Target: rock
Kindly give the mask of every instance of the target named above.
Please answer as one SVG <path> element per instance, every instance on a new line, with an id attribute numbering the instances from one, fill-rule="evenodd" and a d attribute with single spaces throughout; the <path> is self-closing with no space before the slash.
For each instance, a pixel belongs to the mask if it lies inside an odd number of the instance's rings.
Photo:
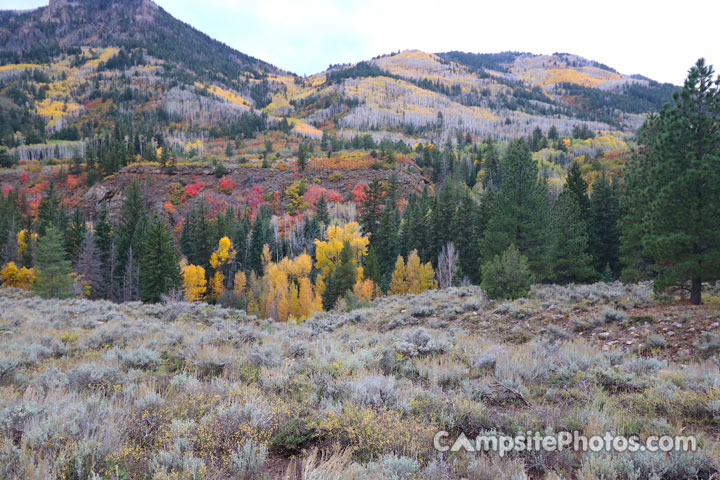
<path id="1" fill-rule="evenodd" d="M 609 338 L 610 334 L 609 332 L 602 332 L 598 334 L 599 339 L 600 338 L 604 338 L 603 339 Z"/>
<path id="2" fill-rule="evenodd" d="M 633 341 L 632 341 L 629 340 L 624 343 L 627 345 L 633 345 Z"/>
<path id="3" fill-rule="evenodd" d="M 715 322 L 713 323 L 708 327 L 711 328 L 716 328 L 720 327 L 720 323 L 719 322 Z"/>

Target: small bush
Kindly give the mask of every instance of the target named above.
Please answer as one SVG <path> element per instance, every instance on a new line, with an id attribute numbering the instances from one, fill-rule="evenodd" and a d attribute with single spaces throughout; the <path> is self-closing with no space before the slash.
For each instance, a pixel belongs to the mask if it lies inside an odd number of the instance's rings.
<path id="1" fill-rule="evenodd" d="M 230 455 L 229 468 L 230 473 L 239 479 L 248 480 L 256 478 L 260 470 L 266 461 L 267 455 L 267 447 L 251 440 L 247 440 L 243 445 L 238 445 L 237 450 Z"/>
<path id="2" fill-rule="evenodd" d="M 280 426 L 271 441 L 274 449 L 286 456 L 294 455 L 300 452 L 303 447 L 314 437 L 314 429 L 303 420 L 294 418 L 280 425 Z"/>
<path id="3" fill-rule="evenodd" d="M 655 334 L 650 334 L 645 339 L 646 343 L 649 348 L 663 348 L 667 346 L 667 340 L 663 337 L 659 335 Z"/>
<path id="4" fill-rule="evenodd" d="M 497 256 L 491 261 L 484 265 L 482 269 L 482 287 L 490 299 L 516 299 L 527 295 L 533 282 L 533 276 L 529 269 L 526 257 L 520 254 L 519 250 L 512 245 L 502 254 L 502 257 Z"/>

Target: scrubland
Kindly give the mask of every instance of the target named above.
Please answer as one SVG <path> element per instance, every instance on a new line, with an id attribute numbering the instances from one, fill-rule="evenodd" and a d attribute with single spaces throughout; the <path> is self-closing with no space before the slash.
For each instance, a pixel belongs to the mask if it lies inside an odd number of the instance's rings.
<path id="1" fill-rule="evenodd" d="M 586 286 L 537 286 L 527 298 L 508 303 L 489 301 L 478 286 L 375 299 L 370 308 L 344 312 L 320 313 L 299 325 L 260 320 L 241 311 L 172 301 L 156 305 L 79 300 L 43 300 L 20 290 L 0 289 L 0 478 L 214 479 L 494 479 L 498 478 L 661 479 L 715 478 L 720 467 L 720 370 L 717 353 L 720 347 L 718 290 L 709 289 L 703 307 L 656 301 L 649 285 L 597 284 Z M 501 457 L 492 453 L 438 453 L 433 447 L 433 436 L 441 429 L 456 434 L 578 431 L 586 435 L 696 435 L 699 450 L 685 453 L 632 453 L 528 452 Z"/>

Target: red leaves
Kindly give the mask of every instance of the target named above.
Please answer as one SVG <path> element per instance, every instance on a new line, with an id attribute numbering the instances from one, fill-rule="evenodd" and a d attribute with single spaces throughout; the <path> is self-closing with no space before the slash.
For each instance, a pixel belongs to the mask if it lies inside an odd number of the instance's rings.
<path id="1" fill-rule="evenodd" d="M 185 186 L 185 195 L 188 196 L 193 197 L 197 196 L 200 191 L 204 188 L 204 186 L 203 182 L 196 182 L 192 184 L 190 184 Z"/>
<path id="2" fill-rule="evenodd" d="M 227 177 L 222 177 L 219 182 L 219 187 L 221 192 L 226 194 L 230 194 L 235 190 L 236 186 L 235 182 L 231 179 L 225 178 Z"/>

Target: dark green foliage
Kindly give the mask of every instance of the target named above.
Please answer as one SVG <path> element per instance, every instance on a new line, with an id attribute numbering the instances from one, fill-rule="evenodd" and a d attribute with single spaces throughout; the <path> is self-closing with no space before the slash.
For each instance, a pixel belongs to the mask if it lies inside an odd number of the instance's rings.
<path id="1" fill-rule="evenodd" d="M 484 265 L 482 269 L 482 287 L 490 299 L 514 299 L 523 297 L 527 295 L 533 282 L 533 276 L 528 265 L 528 260 L 521 252 L 511 244 L 500 256 L 496 255 L 492 260 Z"/>
<path id="2" fill-rule="evenodd" d="M 383 210 L 383 197 L 385 193 L 383 188 L 379 180 L 375 177 L 365 188 L 365 196 L 359 207 L 360 212 L 359 223 L 363 229 L 363 233 L 369 236 L 372 242 L 378 227 L 380 214 Z"/>
<path id="3" fill-rule="evenodd" d="M 45 196 L 43 196 L 40 202 L 38 212 L 37 231 L 38 235 L 44 235 L 47 228 L 51 226 L 54 226 L 58 227 L 60 222 L 60 204 L 53 183 L 51 182 L 48 188 Z"/>
<path id="4" fill-rule="evenodd" d="M 315 211 L 315 215 L 317 219 L 320 223 L 324 225 L 328 225 L 330 221 L 329 212 L 327 201 L 323 193 L 316 203 Z"/>
<path id="5" fill-rule="evenodd" d="M 38 238 L 35 260 L 36 276 L 37 281 L 34 286 L 34 291 L 44 298 L 67 298 L 71 296 L 72 280 L 70 276 L 71 270 L 71 263 L 65 256 L 63 245 L 63 237 L 61 233 L 56 227 L 51 225 L 46 228 L 45 234 Z"/>
<path id="6" fill-rule="evenodd" d="M 207 202 L 203 199 L 199 199 L 186 215 L 180 241 L 183 253 L 190 264 L 201 266 L 207 270 L 209 269 L 210 256 L 217 246 L 217 240 L 212 228 L 209 218 L 209 212 Z"/>
<path id="7" fill-rule="evenodd" d="M 588 240 L 587 225 L 583 218 L 574 192 L 567 189 L 562 192 L 553 206 L 552 214 L 553 246 L 551 253 L 551 260 L 553 267 L 551 278 L 553 282 L 564 284 L 572 282 L 577 283 L 591 280 L 597 274 L 592 265 L 592 258 L 588 252 Z"/>
<path id="8" fill-rule="evenodd" d="M 86 228 L 85 223 L 85 218 L 82 212 L 79 208 L 76 208 L 65 232 L 65 250 L 68 257 L 73 263 L 76 262 L 84 241 Z"/>
<path id="9" fill-rule="evenodd" d="M 550 272 L 549 255 L 551 240 L 549 227 L 550 209 L 546 184 L 538 178 L 538 169 L 524 140 L 512 141 L 502 162 L 503 179 L 499 189 L 493 196 L 490 216 L 480 250 L 481 257 L 486 261 L 500 255 L 511 245 L 515 245 L 521 253 L 527 257 L 531 271 L 540 280 L 547 278 Z"/>
<path id="10" fill-rule="evenodd" d="M 261 276 L 264 272 L 262 261 L 262 251 L 265 244 L 269 244 L 272 236 L 272 227 L 270 223 L 271 212 L 265 209 L 261 209 L 253 224 L 251 232 L 247 263 L 247 270 L 254 271 Z"/>
<path id="11" fill-rule="evenodd" d="M 346 241 L 341 251 L 338 264 L 329 279 L 327 285 L 323 298 L 323 309 L 330 310 L 334 307 L 337 300 L 345 295 L 346 292 L 351 291 L 355 283 L 357 274 L 357 269 L 353 261 L 353 252 L 350 243 Z"/>
<path id="12" fill-rule="evenodd" d="M 388 279 L 392 272 L 395 260 L 397 256 L 397 233 L 398 229 L 397 220 L 398 216 L 397 209 L 387 207 L 380 213 L 379 224 L 374 240 L 374 242 L 371 236 L 371 245 L 377 254 L 378 262 L 380 266 L 381 285 L 385 284 L 384 280 Z"/>
<path id="13" fill-rule="evenodd" d="M 378 287 L 381 283 L 381 273 L 377 255 L 374 248 L 371 247 L 369 250 L 365 260 L 364 270 L 363 272 L 365 277 L 373 281 Z"/>
<path id="14" fill-rule="evenodd" d="M 578 97 L 584 108 L 588 110 L 604 112 L 618 110 L 628 113 L 643 113 L 651 111 L 659 111 L 667 102 L 671 101 L 673 92 L 678 88 L 670 84 L 660 84 L 656 82 L 652 82 L 647 86 L 636 84 L 626 84 L 620 93 L 616 93 L 571 83 L 559 83 L 556 88 L 565 94 Z"/>
<path id="15" fill-rule="evenodd" d="M 588 196 L 588 184 L 583 177 L 580 166 L 577 162 L 573 162 L 567 174 L 566 183 L 566 189 L 573 194 L 581 212 L 581 216 L 586 222 L 589 217 L 590 209 L 590 200 Z"/>
<path id="16" fill-rule="evenodd" d="M 701 304 L 702 283 L 720 279 L 720 78 L 713 79 L 714 70 L 701 59 L 691 68 L 682 90 L 674 95 L 672 105 L 667 105 L 653 121 L 649 134 L 644 137 L 647 160 L 632 163 L 632 169 L 647 167 L 644 189 L 636 193 L 626 192 L 626 200 L 637 203 L 639 199 L 650 199 L 645 206 L 646 212 L 642 219 L 642 230 L 628 229 L 628 221 L 624 222 L 623 242 L 630 241 L 629 249 L 624 249 L 624 254 L 633 253 L 647 256 L 656 275 L 654 284 L 656 291 L 663 291 L 671 287 L 689 288 L 692 303 Z M 638 238 L 642 244 L 642 251 L 633 250 L 633 245 L 637 248 Z M 631 171 L 633 181 L 643 176 Z"/>
<path id="17" fill-rule="evenodd" d="M 304 171 L 306 167 L 309 156 L 309 152 L 307 146 L 304 142 L 301 142 L 298 149 L 297 154 L 297 161 L 298 167 L 300 171 Z"/>
<path id="18" fill-rule="evenodd" d="M 145 198 L 142 192 L 140 184 L 137 180 L 133 180 L 125 191 L 125 196 L 115 231 L 117 247 L 117 267 L 116 271 L 118 275 L 122 275 L 125 270 L 129 255 L 129 251 L 132 250 L 136 259 L 142 257 L 142 241 L 143 235 L 148 219 L 148 210 Z"/>
<path id="19" fill-rule="evenodd" d="M 464 196 L 457 208 L 452 219 L 451 228 L 452 239 L 459 253 L 459 265 L 460 269 L 458 273 L 459 278 L 466 276 L 475 282 L 479 281 L 479 270 L 477 267 L 479 241 L 482 235 L 482 226 L 479 221 L 480 219 L 479 212 L 480 206 L 468 195 Z"/>
<path id="20" fill-rule="evenodd" d="M 619 250 L 620 240 L 618 225 L 620 213 L 618 194 L 616 189 L 604 174 L 593 184 L 593 193 L 591 199 L 590 218 L 590 251 L 594 259 L 595 270 L 603 273 L 607 266 L 616 279 L 620 272 Z"/>
<path id="21" fill-rule="evenodd" d="M 9 151 L 7 147 L 3 145 L 0 145 L 0 168 L 7 168 L 11 167 L 16 163 L 14 158 L 11 156 Z"/>
<path id="22" fill-rule="evenodd" d="M 484 170 L 483 187 L 487 190 L 489 189 L 494 190 L 500 187 L 502 179 L 502 173 L 500 167 L 500 160 L 495 143 L 491 138 L 487 142 L 487 147 L 485 153 L 483 166 Z"/>
<path id="23" fill-rule="evenodd" d="M 294 455 L 300 452 L 304 445 L 308 443 L 314 437 L 314 428 L 307 422 L 298 418 L 293 418 L 288 421 L 281 424 L 270 441 L 274 449 L 279 453 L 287 457 Z"/>
<path id="24" fill-rule="evenodd" d="M 340 83 L 342 80 L 350 78 L 359 78 L 385 76 L 392 78 L 399 78 L 385 71 L 373 64 L 362 61 L 353 66 L 339 70 L 329 72 L 326 77 L 326 83 L 331 84 L 336 83 Z"/>
<path id="25" fill-rule="evenodd" d="M 140 274 L 139 278 L 140 296 L 143 302 L 152 303 L 158 302 L 162 295 L 180 287 L 181 283 L 179 260 L 179 253 L 174 241 L 171 229 L 163 218 L 156 215 L 149 223 L 144 234 L 142 254 L 140 261 Z"/>

